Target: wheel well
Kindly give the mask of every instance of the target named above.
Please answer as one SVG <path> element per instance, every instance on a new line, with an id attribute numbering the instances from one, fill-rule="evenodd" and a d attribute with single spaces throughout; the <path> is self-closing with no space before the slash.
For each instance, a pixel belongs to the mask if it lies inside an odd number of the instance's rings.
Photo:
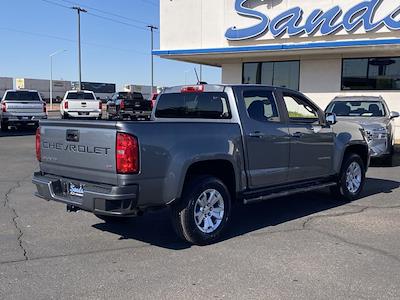
<path id="1" fill-rule="evenodd" d="M 347 146 L 345 153 L 344 152 L 344 157 L 345 157 L 351 154 L 356 154 L 360 156 L 363 162 L 365 167 L 368 167 L 368 150 L 369 152 L 368 146 L 362 145 L 352 145 L 348 147 Z"/>
<path id="2" fill-rule="evenodd" d="M 195 163 L 190 166 L 186 174 L 185 179 L 184 186 L 194 177 L 202 175 L 209 175 L 214 176 L 222 181 L 227 187 L 231 195 L 232 199 L 236 199 L 236 181 L 235 172 L 232 163 L 226 160 L 211 160 L 205 161 Z"/>

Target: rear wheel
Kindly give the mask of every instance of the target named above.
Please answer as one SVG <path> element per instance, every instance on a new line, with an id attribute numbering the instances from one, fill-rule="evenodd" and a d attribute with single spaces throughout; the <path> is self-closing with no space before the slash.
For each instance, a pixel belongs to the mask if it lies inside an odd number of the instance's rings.
<path id="1" fill-rule="evenodd" d="M 227 188 L 223 182 L 217 178 L 209 176 L 203 176 L 192 179 L 185 188 L 181 201 L 172 207 L 172 218 L 175 229 L 179 237 L 191 243 L 199 245 L 205 245 L 217 242 L 222 236 L 227 227 L 230 216 L 231 208 L 231 197 Z"/>
<path id="2" fill-rule="evenodd" d="M 62 116 L 62 119 L 69 119 L 69 115 L 66 113 L 65 112 Z"/>
<path id="3" fill-rule="evenodd" d="M 6 132 L 4 131 L 8 131 L 9 127 L 9 125 L 7 121 L 1 121 L 0 125 L 1 129 L 1 131 Z"/>
<path id="4" fill-rule="evenodd" d="M 363 189 L 365 182 L 365 167 L 363 162 L 359 155 L 355 154 L 350 154 L 344 158 L 344 162 L 341 169 L 340 173 L 338 177 L 338 181 L 337 185 L 331 188 L 331 192 L 342 199 L 348 201 L 352 201 L 358 199 Z"/>

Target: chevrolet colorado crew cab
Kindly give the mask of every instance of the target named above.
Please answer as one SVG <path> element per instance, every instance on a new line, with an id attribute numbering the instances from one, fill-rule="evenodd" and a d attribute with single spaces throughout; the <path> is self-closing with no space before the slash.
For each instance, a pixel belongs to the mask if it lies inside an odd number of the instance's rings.
<path id="1" fill-rule="evenodd" d="M 150 122 L 118 121 L 77 121 L 49 120 L 41 122 L 36 137 L 36 152 L 41 170 L 33 175 L 33 182 L 37 187 L 37 196 L 66 204 L 70 211 L 83 210 L 91 212 L 107 222 L 115 222 L 124 217 L 139 215 L 148 210 L 166 207 L 171 207 L 172 218 L 177 234 L 188 242 L 201 245 L 213 243 L 219 239 L 228 226 L 234 202 L 251 203 L 292 194 L 326 188 L 347 200 L 358 198 L 362 190 L 370 158 L 368 147 L 362 127 L 354 123 L 336 122 L 334 114 L 326 116 L 321 109 L 301 93 L 283 88 L 254 85 L 197 85 L 167 88 L 160 94 Z"/>

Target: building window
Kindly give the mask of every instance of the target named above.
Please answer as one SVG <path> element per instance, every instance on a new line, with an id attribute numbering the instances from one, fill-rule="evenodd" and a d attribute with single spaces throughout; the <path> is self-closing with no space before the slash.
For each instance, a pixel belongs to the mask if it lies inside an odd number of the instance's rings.
<path id="1" fill-rule="evenodd" d="M 249 63 L 243 63 L 243 74 L 242 83 L 247 84 L 262 84 L 266 85 L 283 87 L 288 88 L 294 90 L 299 90 L 300 65 L 300 61 L 284 61 L 280 62 L 271 62 Z"/>
<path id="2" fill-rule="evenodd" d="M 343 59 L 342 74 L 342 90 L 400 90 L 400 57 L 385 57 L 383 58 L 367 58 Z"/>

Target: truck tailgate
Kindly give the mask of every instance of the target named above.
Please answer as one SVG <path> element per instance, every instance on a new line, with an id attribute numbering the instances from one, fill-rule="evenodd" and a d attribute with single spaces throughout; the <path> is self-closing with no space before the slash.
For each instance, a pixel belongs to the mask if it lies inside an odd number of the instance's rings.
<path id="1" fill-rule="evenodd" d="M 69 107 L 68 110 L 71 111 L 97 111 L 99 108 L 99 101 L 91 100 L 68 100 Z"/>
<path id="2" fill-rule="evenodd" d="M 96 182 L 101 183 L 116 185 L 118 180 L 116 172 L 115 147 L 116 141 L 116 123 L 104 121 L 102 122 L 80 121 L 62 121 L 48 120 L 40 123 L 41 143 L 41 170 L 46 173 L 74 179 L 89 182 L 96 178 Z"/>
<path id="3" fill-rule="evenodd" d="M 39 101 L 38 102 L 26 101 L 28 102 L 18 101 L 7 101 L 6 105 L 7 109 L 7 112 L 11 113 L 15 115 L 39 114 L 44 112 L 43 111 L 43 103 Z"/>

